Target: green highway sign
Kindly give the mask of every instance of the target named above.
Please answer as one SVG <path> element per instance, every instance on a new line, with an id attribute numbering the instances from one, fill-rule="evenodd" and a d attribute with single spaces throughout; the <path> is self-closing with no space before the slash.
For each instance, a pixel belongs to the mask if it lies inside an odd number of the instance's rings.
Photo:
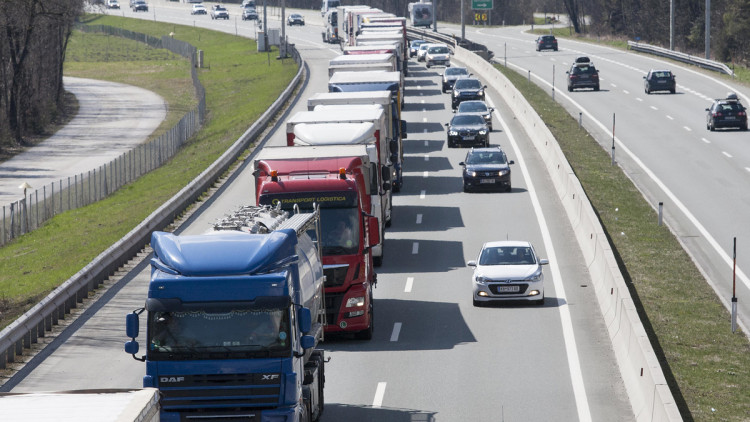
<path id="1" fill-rule="evenodd" d="M 472 4 L 471 9 L 474 10 L 489 10 L 493 9 L 493 0 L 472 0 Z"/>

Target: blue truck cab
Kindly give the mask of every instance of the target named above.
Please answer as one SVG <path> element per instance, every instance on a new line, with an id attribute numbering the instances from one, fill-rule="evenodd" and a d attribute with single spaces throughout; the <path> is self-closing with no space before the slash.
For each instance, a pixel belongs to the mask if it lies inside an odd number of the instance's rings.
<path id="1" fill-rule="evenodd" d="M 319 420 L 323 409 L 324 351 L 315 348 L 323 338 L 325 319 L 322 260 L 317 246 L 319 230 L 319 211 L 291 216 L 276 207 L 244 207 L 215 225 L 213 233 L 193 236 L 177 236 L 170 233 L 153 232 L 151 244 L 154 254 L 151 263 L 151 277 L 145 307 L 127 315 L 127 336 L 133 338 L 125 344 L 125 351 L 147 364 L 143 386 L 159 388 L 162 421 L 211 420 L 238 420 L 294 422 Z M 146 354 L 137 358 L 139 314 L 146 311 Z"/>

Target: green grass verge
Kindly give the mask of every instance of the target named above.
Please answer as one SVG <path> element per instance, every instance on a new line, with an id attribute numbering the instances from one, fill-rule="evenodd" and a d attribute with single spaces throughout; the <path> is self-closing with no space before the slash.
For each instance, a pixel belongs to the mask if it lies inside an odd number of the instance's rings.
<path id="1" fill-rule="evenodd" d="M 56 216 L 41 228 L 0 249 L 0 328 L 5 326 L 40 299 L 70 277 L 125 234 L 193 179 L 219 156 L 275 101 L 297 72 L 297 66 L 292 59 L 280 61 L 257 52 L 256 41 L 208 30 L 148 21 L 107 16 L 90 18 L 90 23 L 123 27 L 133 31 L 160 36 L 166 31 L 204 51 L 209 68 L 199 70 L 199 77 L 206 90 L 206 102 L 209 116 L 203 128 L 170 162 L 120 190 L 108 198 L 93 205 Z M 143 44 L 101 35 L 76 33 L 66 53 L 65 74 L 128 83 L 153 90 L 169 102 L 168 122 L 160 127 L 163 132 L 196 103 L 191 81 L 189 62 L 162 50 L 154 50 Z"/>
<path id="2" fill-rule="evenodd" d="M 708 421 L 747 421 L 750 416 L 750 344 L 744 334 L 731 334 L 728 313 L 679 243 L 666 226 L 658 226 L 656 213 L 619 167 L 611 165 L 611 157 L 577 122 L 564 108 L 552 100 L 548 92 L 528 82 L 525 76 L 501 66 L 497 66 L 511 81 L 542 117 L 557 140 L 586 192 L 609 238 L 618 262 L 661 363 L 685 420 Z"/>

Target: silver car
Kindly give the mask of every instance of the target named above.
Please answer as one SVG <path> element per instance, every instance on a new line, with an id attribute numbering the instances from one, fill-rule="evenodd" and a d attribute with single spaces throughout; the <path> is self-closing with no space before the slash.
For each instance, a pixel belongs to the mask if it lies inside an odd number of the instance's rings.
<path id="1" fill-rule="evenodd" d="M 478 100 L 473 100 L 471 101 L 464 101 L 459 104 L 457 110 L 455 110 L 455 114 L 470 115 L 478 115 L 483 117 L 490 131 L 492 131 L 492 113 L 494 112 L 494 108 L 488 106 L 484 101 Z"/>
<path id="2" fill-rule="evenodd" d="M 486 302 L 507 300 L 530 301 L 538 305 L 544 305 L 544 278 L 542 266 L 548 264 L 549 260 L 538 258 L 534 249 L 530 242 L 524 241 L 493 241 L 484 244 L 476 261 L 469 261 L 467 265 L 475 268 L 472 277 L 474 306 L 479 306 Z"/>

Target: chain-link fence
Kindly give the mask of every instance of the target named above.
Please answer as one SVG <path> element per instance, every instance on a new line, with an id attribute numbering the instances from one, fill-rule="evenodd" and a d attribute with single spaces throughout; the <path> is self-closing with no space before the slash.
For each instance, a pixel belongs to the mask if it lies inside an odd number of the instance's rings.
<path id="1" fill-rule="evenodd" d="M 102 33 L 126 38 L 145 43 L 154 48 L 163 48 L 187 58 L 191 61 L 191 69 L 192 79 L 198 101 L 197 106 L 185 114 L 175 126 L 157 138 L 140 145 L 105 164 L 89 171 L 68 177 L 39 188 L 27 195 L 25 191 L 23 199 L 2 207 L 2 223 L 0 227 L 0 246 L 4 245 L 16 237 L 34 230 L 59 213 L 85 206 L 105 198 L 122 187 L 163 164 L 176 154 L 182 145 L 193 136 L 203 123 L 206 110 L 205 91 L 197 76 L 196 65 L 197 49 L 188 43 L 165 36 L 159 38 L 110 26 L 77 25 L 77 29 L 86 32 Z"/>

